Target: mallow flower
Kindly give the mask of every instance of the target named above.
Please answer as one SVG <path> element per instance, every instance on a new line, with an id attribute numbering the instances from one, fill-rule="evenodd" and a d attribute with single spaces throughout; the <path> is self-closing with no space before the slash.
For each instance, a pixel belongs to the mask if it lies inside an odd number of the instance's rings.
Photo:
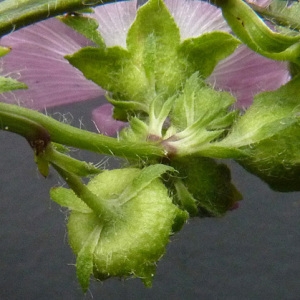
<path id="1" fill-rule="evenodd" d="M 21 105 L 40 110 L 50 107 L 91 99 L 104 94 L 103 90 L 91 81 L 85 79 L 82 73 L 68 63 L 64 56 L 75 52 L 84 46 L 93 45 L 93 43 L 56 19 L 49 19 L 11 33 L 1 39 L 0 44 L 11 47 L 12 51 L 1 60 L 1 67 L 5 73 L 27 84 L 30 89 L 17 91 L 0 95 L 1 101 L 12 103 L 16 102 Z M 245 45 L 241 45 L 234 53 L 219 63 L 207 80 L 211 84 L 217 89 L 229 91 L 237 98 L 236 107 L 245 108 L 251 105 L 253 96 L 259 92 L 276 89 L 289 80 L 287 64 L 270 60 L 248 49 Z M 222 16 L 220 9 L 206 2 L 187 0 L 166 0 L 165 3 L 173 16 L 180 30 L 181 40 L 183 40 L 216 30 L 229 32 L 231 31 Z M 119 45 L 126 49 L 126 35 L 135 18 L 138 7 L 137 0 L 103 5 L 96 7 L 91 15 L 99 24 L 100 33 L 108 47 Z M 112 119 L 112 107 L 108 105 L 100 107 L 93 112 L 93 119 L 101 133 L 112 134 L 125 124 Z M 259 4 L 265 5 L 268 1 L 255 1 Z"/>

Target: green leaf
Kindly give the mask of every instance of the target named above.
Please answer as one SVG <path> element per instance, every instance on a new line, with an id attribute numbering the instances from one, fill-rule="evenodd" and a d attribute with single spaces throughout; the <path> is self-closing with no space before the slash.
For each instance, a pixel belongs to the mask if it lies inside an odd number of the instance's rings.
<path id="1" fill-rule="evenodd" d="M 95 227 L 91 234 L 87 238 L 78 254 L 76 262 L 76 271 L 78 279 L 82 288 L 84 292 L 86 292 L 89 286 L 89 279 L 91 274 L 93 274 L 94 260 L 94 252 L 98 243 L 100 236 L 101 236 L 102 226 L 95 226 Z"/>
<path id="2" fill-rule="evenodd" d="M 95 19 L 87 17 L 88 16 L 78 15 L 73 15 L 69 14 L 67 15 L 58 17 L 58 19 L 75 30 L 83 35 L 92 41 L 101 48 L 105 48 L 105 44 L 103 39 L 98 30 L 99 25 Z"/>
<path id="3" fill-rule="evenodd" d="M 27 89 L 27 86 L 23 83 L 11 78 L 7 77 L 0 77 L 0 93 L 6 92 L 19 89 Z"/>

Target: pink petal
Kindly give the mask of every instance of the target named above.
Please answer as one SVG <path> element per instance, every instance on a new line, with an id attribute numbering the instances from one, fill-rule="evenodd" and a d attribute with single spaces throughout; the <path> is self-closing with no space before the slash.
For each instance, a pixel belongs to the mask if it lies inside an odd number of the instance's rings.
<path id="1" fill-rule="evenodd" d="M 182 40 L 193 37 L 197 37 L 205 33 L 211 32 L 216 30 L 229 32 L 230 28 L 229 27 L 222 16 L 221 10 L 216 7 L 209 4 L 209 3 L 198 1 L 174 0 L 166 0 L 165 3 L 169 9 L 177 24 L 180 30 L 181 38 Z"/>
<path id="2" fill-rule="evenodd" d="M 234 53 L 219 63 L 207 81 L 217 88 L 229 91 L 238 99 L 237 107 L 247 107 L 252 103 L 254 95 L 262 91 L 275 90 L 287 82 L 290 78 L 287 65 L 286 63 L 274 61 L 261 56 L 247 48 L 246 46 L 241 45 Z"/>
<path id="3" fill-rule="evenodd" d="M 56 19 L 52 18 L 14 32 L 4 37 L 0 41 L 1 45 L 12 47 L 12 51 L 0 60 L 3 73 L 21 81 L 27 84 L 30 89 L 11 92 L 0 95 L 0 100 L 5 102 L 16 103 L 35 109 L 39 109 L 86 100 L 97 97 L 103 93 L 99 86 L 88 80 L 83 76 L 81 72 L 72 66 L 64 59 L 64 55 L 73 53 L 83 47 L 92 43 Z"/>
<path id="4" fill-rule="evenodd" d="M 94 14 L 91 14 L 91 17 L 93 17 L 98 21 L 99 25 L 99 30 L 107 46 L 110 47 L 118 45 L 126 49 L 126 41 L 127 33 L 136 16 L 137 6 L 137 1 L 135 0 L 133 1 L 129 1 L 119 2 L 112 4 L 108 4 L 99 6 L 94 9 Z"/>
<path id="5" fill-rule="evenodd" d="M 127 126 L 128 123 L 120 121 L 115 120 L 113 117 L 113 106 L 110 104 L 105 104 L 93 110 L 92 114 L 92 118 L 95 123 L 96 126 L 100 133 L 105 134 L 109 136 L 113 136 L 117 134 L 123 127 Z"/>

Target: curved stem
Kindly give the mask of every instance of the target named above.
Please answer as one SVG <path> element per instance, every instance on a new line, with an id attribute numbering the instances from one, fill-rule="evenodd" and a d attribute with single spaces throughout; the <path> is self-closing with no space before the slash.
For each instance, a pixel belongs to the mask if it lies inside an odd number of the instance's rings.
<path id="1" fill-rule="evenodd" d="M 22 27 L 29 25 L 47 18 L 59 15 L 65 13 L 88 8 L 88 7 L 110 2 L 115 2 L 112 0 L 12 0 L 0 2 L 0 36 L 4 35 Z"/>
<path id="2" fill-rule="evenodd" d="M 26 137 L 26 132 L 29 133 L 28 125 L 31 121 L 44 128 L 49 133 L 51 141 L 68 146 L 99 153 L 128 158 L 146 158 L 154 159 L 165 156 L 164 149 L 158 144 L 147 142 L 131 142 L 119 140 L 118 139 L 80 129 L 57 121 L 50 117 L 36 111 L 10 104 L 0 103 L 0 129 L 7 130 L 18 133 Z M 22 134 L 20 131 L 21 127 L 25 130 Z"/>

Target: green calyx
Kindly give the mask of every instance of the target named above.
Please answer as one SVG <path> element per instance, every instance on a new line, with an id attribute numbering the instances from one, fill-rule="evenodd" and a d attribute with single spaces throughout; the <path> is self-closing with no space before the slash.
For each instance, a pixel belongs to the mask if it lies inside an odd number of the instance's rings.
<path id="1" fill-rule="evenodd" d="M 130 126 L 122 131 L 120 135 L 121 140 L 134 142 L 141 141 L 153 141 L 159 143 L 165 150 L 166 156 L 171 159 L 175 157 L 181 157 L 193 155 L 211 155 L 208 151 L 212 142 L 223 138 L 226 133 L 238 117 L 239 112 L 230 108 L 235 101 L 233 96 L 226 92 L 217 91 L 208 85 L 199 77 L 199 73 L 197 72 L 187 79 L 180 92 L 164 101 L 159 96 L 151 102 L 149 116 L 143 121 L 136 117 L 131 118 L 129 122 Z"/>
<path id="2" fill-rule="evenodd" d="M 162 103 L 182 90 L 185 81 L 193 74 L 197 72 L 204 79 L 209 76 L 219 61 L 232 54 L 240 42 L 231 35 L 225 32 L 215 32 L 207 33 L 195 38 L 191 38 L 181 41 L 180 31 L 175 21 L 162 0 L 151 0 L 138 9 L 135 20 L 129 29 L 126 42 L 126 49 L 119 46 L 107 48 L 97 41 L 98 47 L 90 47 L 84 48 L 72 55 L 65 56 L 71 64 L 81 70 L 86 77 L 110 92 L 108 99 L 115 107 L 115 116 L 120 119 L 127 120 L 128 115 L 132 116 L 138 113 L 149 114 L 152 102 L 159 97 Z M 98 36 L 99 32 L 94 27 L 89 25 L 91 32 L 84 31 L 85 36 Z"/>
<path id="3" fill-rule="evenodd" d="M 146 286 L 151 286 L 157 262 L 165 252 L 165 248 L 173 231 L 181 227 L 187 217 L 187 213 L 179 209 L 172 201 L 168 194 L 167 189 L 158 177 L 167 170 L 173 170 L 169 167 L 160 165 L 153 165 L 142 170 L 134 168 L 120 169 L 109 171 L 105 171 L 92 179 L 87 186 L 91 192 L 115 212 L 114 217 L 110 219 L 104 218 L 96 214 L 70 190 L 59 188 L 52 189 L 51 198 L 65 206 L 68 201 L 72 209 L 69 218 L 68 224 L 69 242 L 74 252 L 77 256 L 77 275 L 84 291 L 88 288 L 90 274 L 101 280 L 111 277 L 126 277 L 131 276 L 141 278 Z"/>

